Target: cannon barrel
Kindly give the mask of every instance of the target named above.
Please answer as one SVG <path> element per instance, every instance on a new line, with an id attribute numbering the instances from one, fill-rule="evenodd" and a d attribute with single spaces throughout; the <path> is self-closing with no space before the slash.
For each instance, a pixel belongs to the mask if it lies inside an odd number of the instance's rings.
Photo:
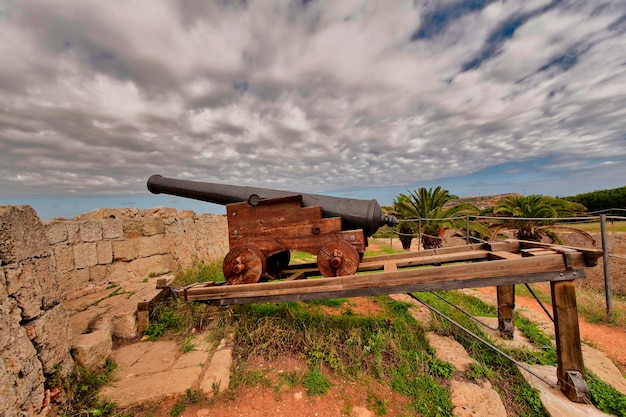
<path id="1" fill-rule="evenodd" d="M 163 193 L 223 205 L 234 203 L 249 201 L 250 197 L 255 195 L 263 199 L 275 198 L 298 195 L 302 195 L 303 207 L 321 206 L 323 211 L 323 217 L 342 217 L 342 230 L 363 229 L 365 235 L 370 236 L 378 230 L 383 225 L 395 226 L 397 222 L 396 217 L 384 215 L 380 206 L 376 200 L 370 200 L 352 199 L 337 197 L 252 187 L 210 183 L 169 178 L 158 175 L 152 175 L 147 182 L 147 187 L 149 191 L 156 194 Z"/>

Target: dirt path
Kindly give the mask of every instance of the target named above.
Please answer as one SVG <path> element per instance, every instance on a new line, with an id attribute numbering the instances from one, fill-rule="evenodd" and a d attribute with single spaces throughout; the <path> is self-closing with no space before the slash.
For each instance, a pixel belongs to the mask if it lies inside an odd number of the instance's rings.
<path id="1" fill-rule="evenodd" d="M 619 367 L 622 372 L 626 373 L 626 353 L 624 349 L 626 345 L 626 329 L 602 324 L 590 323 L 579 315 L 579 325 L 581 338 L 605 354 Z M 522 306 L 539 312 L 545 314 L 535 299 L 531 297 L 523 296 L 516 294 L 515 299 L 516 306 Z M 495 287 L 480 288 L 481 292 L 489 294 L 495 298 L 496 294 Z M 551 311 L 551 307 L 547 306 L 548 310 Z M 549 291 L 549 287 L 543 288 Z"/>

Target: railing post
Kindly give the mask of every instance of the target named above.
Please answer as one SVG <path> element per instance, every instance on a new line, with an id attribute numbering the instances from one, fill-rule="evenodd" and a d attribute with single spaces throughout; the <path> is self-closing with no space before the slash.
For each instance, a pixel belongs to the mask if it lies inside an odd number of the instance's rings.
<path id="1" fill-rule="evenodd" d="M 469 215 L 466 215 L 466 244 L 470 244 L 469 228 L 470 220 Z"/>
<path id="2" fill-rule="evenodd" d="M 421 250 L 420 249 L 421 239 L 421 219 L 422 218 L 418 219 L 418 234 L 417 236 L 418 240 L 417 251 Z"/>
<path id="3" fill-rule="evenodd" d="M 604 277 L 605 289 L 606 307 L 607 317 L 610 322 L 612 319 L 612 295 L 610 277 L 609 267 L 608 246 L 608 237 L 606 227 L 606 214 L 600 215 L 601 230 L 601 234 L 603 254 L 603 263 Z"/>

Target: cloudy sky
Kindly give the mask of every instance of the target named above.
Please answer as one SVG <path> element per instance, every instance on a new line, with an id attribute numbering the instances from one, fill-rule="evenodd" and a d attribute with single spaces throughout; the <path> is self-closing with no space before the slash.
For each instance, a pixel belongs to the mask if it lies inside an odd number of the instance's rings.
<path id="1" fill-rule="evenodd" d="M 426 0 L 404 1 L 286 1 L 170 1 L 0 0 L 0 198 L 124 195 L 146 193 L 145 180 L 154 173 L 177 178 L 323 193 L 355 189 L 375 190 L 412 188 L 442 184 L 458 196 L 507 192 L 566 195 L 626 185 L 626 1 L 550 1 Z"/>

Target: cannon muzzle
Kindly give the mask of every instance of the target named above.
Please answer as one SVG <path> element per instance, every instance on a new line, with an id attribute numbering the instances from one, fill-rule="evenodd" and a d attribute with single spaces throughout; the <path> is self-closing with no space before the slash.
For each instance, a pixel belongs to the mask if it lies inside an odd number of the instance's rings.
<path id="1" fill-rule="evenodd" d="M 210 183 L 169 178 L 158 175 L 152 175 L 147 182 L 147 187 L 149 191 L 156 194 L 161 193 L 194 199 L 222 205 L 248 201 L 254 204 L 254 200 L 259 198 L 264 199 L 301 195 L 304 207 L 322 206 L 323 217 L 342 217 L 342 230 L 363 229 L 364 234 L 369 237 L 383 225 L 394 226 L 398 223 L 396 217 L 384 215 L 380 206 L 376 200 L 370 200 L 352 199 L 337 197 L 261 188 Z"/>

